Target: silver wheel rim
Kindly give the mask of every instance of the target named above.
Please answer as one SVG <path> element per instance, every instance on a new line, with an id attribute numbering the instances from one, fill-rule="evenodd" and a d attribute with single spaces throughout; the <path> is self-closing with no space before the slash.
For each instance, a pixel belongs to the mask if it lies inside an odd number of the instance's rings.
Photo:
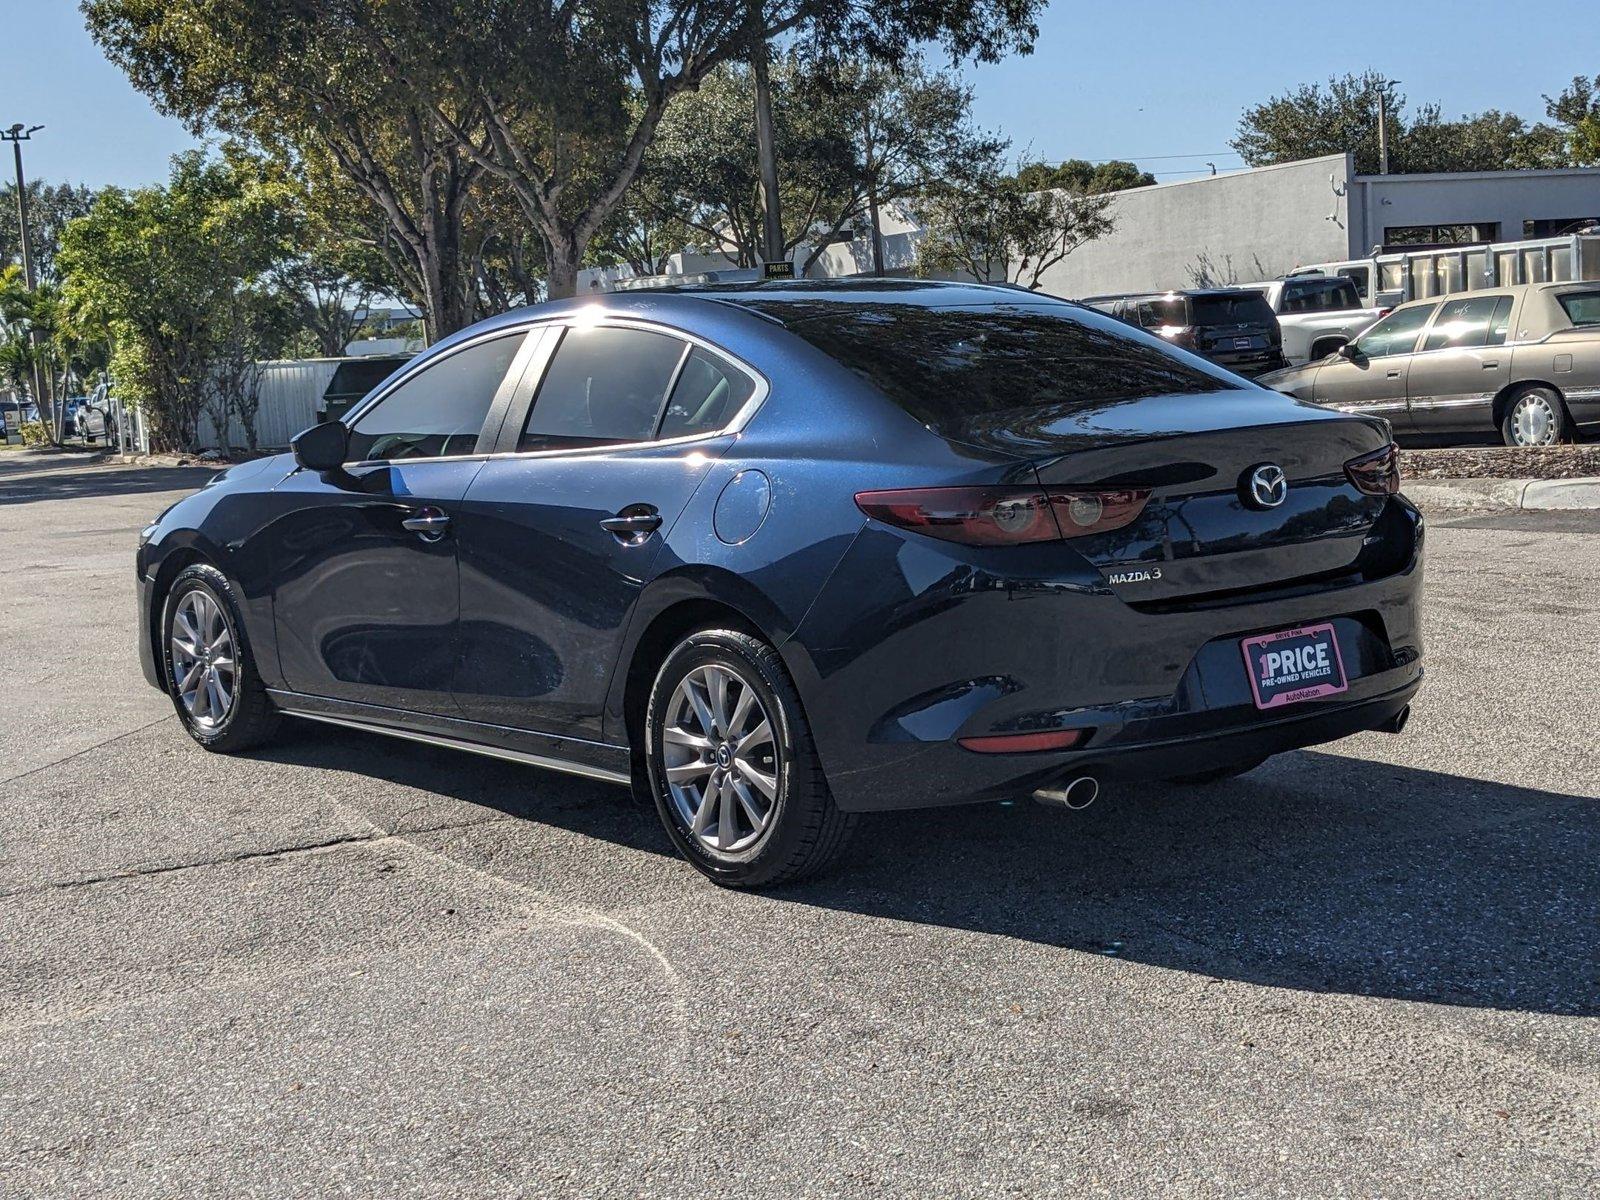
<path id="1" fill-rule="evenodd" d="M 1538 445 L 1553 444 L 1555 439 L 1556 417 L 1553 407 L 1545 397 L 1536 394 L 1522 397 L 1517 402 L 1513 411 L 1512 426 L 1515 439 L 1519 445 Z"/>
<path id="2" fill-rule="evenodd" d="M 666 784 L 682 829 L 705 848 L 720 854 L 737 853 L 755 844 L 766 831 L 775 806 L 782 767 L 771 720 L 755 689 L 736 671 L 714 663 L 694 669 L 677 685 L 666 708 L 661 737 Z"/>
<path id="3" fill-rule="evenodd" d="M 193 724 L 200 729 L 212 732 L 224 723 L 232 707 L 237 689 L 236 651 L 232 630 L 219 604 L 205 591 L 195 588 L 179 600 L 174 612 L 170 636 L 173 676 L 178 699 Z"/>

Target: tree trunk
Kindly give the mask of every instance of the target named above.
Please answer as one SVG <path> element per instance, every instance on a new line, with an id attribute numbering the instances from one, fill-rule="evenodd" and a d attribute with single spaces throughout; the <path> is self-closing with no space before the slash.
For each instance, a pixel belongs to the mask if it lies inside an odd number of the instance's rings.
<path id="1" fill-rule="evenodd" d="M 880 211 L 875 188 L 869 195 L 868 203 L 871 231 L 872 275 L 880 277 L 884 275 L 884 246 L 880 218 Z"/>
<path id="2" fill-rule="evenodd" d="M 768 65 L 768 48 L 764 39 L 758 39 L 752 51 L 751 62 L 756 104 L 755 122 L 759 164 L 759 185 L 762 214 L 762 236 L 761 257 L 763 262 L 776 262 L 784 259 L 784 245 Z"/>
<path id="3" fill-rule="evenodd" d="M 546 234 L 547 280 L 548 295 L 551 300 L 571 298 L 577 294 L 577 276 L 581 261 L 581 253 L 570 231 L 566 231 L 560 238 L 552 239 Z"/>

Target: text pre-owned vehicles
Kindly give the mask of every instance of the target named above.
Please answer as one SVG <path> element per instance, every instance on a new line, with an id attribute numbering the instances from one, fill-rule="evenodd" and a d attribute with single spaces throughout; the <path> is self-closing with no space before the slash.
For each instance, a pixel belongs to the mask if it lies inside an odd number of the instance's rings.
<path id="1" fill-rule="evenodd" d="M 1301 398 L 1349 412 L 1384 416 L 1400 436 L 1434 437 L 1500 433 L 1508 446 L 1547 445 L 1566 440 L 1580 429 L 1600 424 L 1600 286 L 1592 282 L 1512 286 L 1419 300 L 1399 307 L 1337 352 L 1317 362 L 1262 377 L 1261 383 Z"/>
<path id="2" fill-rule="evenodd" d="M 1364 308 L 1357 285 L 1346 277 L 1318 274 L 1296 274 L 1280 280 L 1244 285 L 1241 290 L 1255 291 L 1262 295 L 1277 316 L 1282 338 L 1282 353 L 1290 365 L 1297 365 L 1325 357 L 1388 312 L 1387 308 Z"/>
<path id="3" fill-rule="evenodd" d="M 1402 496 L 1385 422 L 1339 414 L 1268 391 L 1081 306 L 1002 288 L 878 280 L 631 292 L 510 312 L 444 340 L 385 382 L 346 418 L 301 433 L 293 454 L 234 466 L 145 529 L 137 558 L 143 669 L 203 746 L 227 752 L 259 742 L 286 713 L 515 759 L 633 786 L 654 803 L 676 847 L 712 879 L 747 886 L 793 878 L 826 862 L 863 811 L 1028 795 L 1074 806 L 1092 797 L 1101 778 L 1221 777 L 1279 751 L 1402 722 L 1422 675 L 1416 614 L 1422 523 Z"/>
<path id="4" fill-rule="evenodd" d="M 1285 366 L 1278 319 L 1261 295 L 1233 289 L 1199 289 L 1164 293 L 1089 297 L 1082 302 L 1244 376 L 1253 376 Z"/>

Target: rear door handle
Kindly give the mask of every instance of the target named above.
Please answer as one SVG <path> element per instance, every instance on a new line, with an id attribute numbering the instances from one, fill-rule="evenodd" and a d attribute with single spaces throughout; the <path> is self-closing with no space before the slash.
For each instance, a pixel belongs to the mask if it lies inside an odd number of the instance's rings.
<path id="1" fill-rule="evenodd" d="M 622 509 L 617 515 L 602 519 L 599 523 L 602 528 L 624 540 L 641 540 L 660 527 L 663 522 L 659 512 L 652 506 L 644 504 L 635 504 Z"/>
<path id="2" fill-rule="evenodd" d="M 443 538 L 450 525 L 450 517 L 441 510 L 431 507 L 420 509 L 415 515 L 403 519 L 401 523 L 403 528 L 416 534 L 423 542 L 434 543 Z"/>

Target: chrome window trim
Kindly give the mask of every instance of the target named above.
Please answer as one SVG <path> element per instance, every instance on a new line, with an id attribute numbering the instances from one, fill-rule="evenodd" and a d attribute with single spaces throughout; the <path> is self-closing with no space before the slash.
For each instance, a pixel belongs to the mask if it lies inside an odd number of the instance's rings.
<path id="1" fill-rule="evenodd" d="M 771 392 L 766 375 L 720 345 L 687 330 L 637 317 L 603 312 L 593 321 L 571 313 L 542 317 L 523 324 L 488 331 L 452 347 L 450 351 L 387 382 L 380 391 L 342 418 L 349 427 L 415 374 L 442 360 L 487 340 L 521 332 L 525 337 L 543 328 L 559 326 L 563 336 L 574 327 L 626 327 L 670 336 L 702 349 L 746 375 L 753 382 L 752 394 L 726 424 L 717 430 L 689 434 L 667 439 L 651 439 L 592 446 L 390 460 L 363 460 L 344 464 L 349 468 L 444 462 L 458 462 L 605 454 L 644 448 L 706 442 L 740 433 Z M 543 362 L 546 370 L 561 346 L 559 340 Z M 537 388 L 544 382 L 542 377 L 534 381 L 532 401 L 537 402 Z M 519 358 L 533 343 L 530 339 L 518 353 Z"/>

